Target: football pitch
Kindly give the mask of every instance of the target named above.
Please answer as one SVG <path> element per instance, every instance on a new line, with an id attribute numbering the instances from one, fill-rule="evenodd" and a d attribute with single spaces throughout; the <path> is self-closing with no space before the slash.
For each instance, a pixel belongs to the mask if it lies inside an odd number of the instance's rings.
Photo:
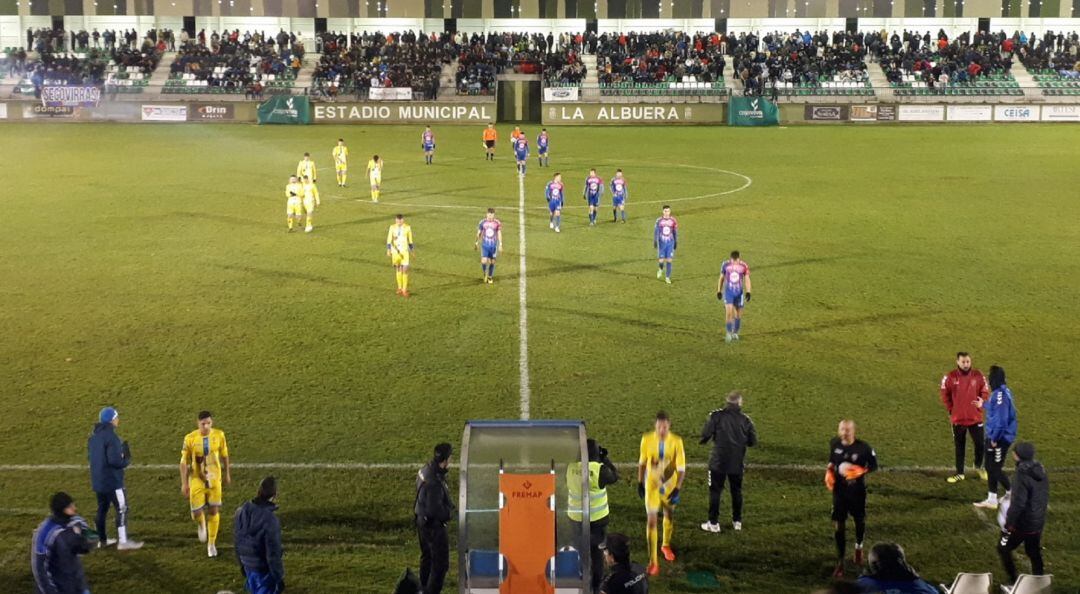
<path id="1" fill-rule="evenodd" d="M 1051 476 L 1051 508 L 1043 543 L 1057 592 L 1080 591 L 1080 468 L 1076 454 L 1080 275 L 1080 142 L 1075 125 L 729 128 L 552 128 L 551 168 L 538 168 L 534 157 L 520 187 L 508 145 L 510 126 L 501 126 L 498 161 L 484 161 L 479 128 L 438 126 L 435 164 L 424 166 L 419 127 L 263 127 L 232 125 L 6 125 L 0 127 L 0 154 L 9 195 L 0 247 L 0 402 L 9 428 L 0 435 L 0 590 L 29 592 L 28 542 L 54 491 L 68 490 L 86 518 L 95 508 L 86 463 L 86 439 L 102 405 L 116 405 L 136 466 L 127 473 L 131 533 L 147 545 L 136 552 L 97 551 L 84 559 L 93 593 L 241 591 L 232 545 L 231 514 L 267 473 L 278 476 L 289 592 L 390 592 L 405 566 L 417 567 L 418 549 L 412 524 L 415 473 L 439 440 L 458 445 L 467 419 L 580 419 L 618 463 L 636 463 L 638 440 L 661 408 L 688 445 L 689 469 L 673 541 L 679 560 L 650 582 L 654 592 L 693 592 L 689 572 L 713 572 L 726 592 L 807 592 L 828 582 L 834 553 L 823 471 L 838 419 L 853 417 L 884 469 L 869 479 L 868 542 L 899 541 L 923 578 L 949 583 L 958 571 L 993 572 L 1001 583 L 995 516 L 973 508 L 986 483 L 945 484 L 953 443 L 937 387 L 958 349 L 972 351 L 976 368 L 1002 365 L 1017 399 L 1020 439 L 1034 441 Z M 731 389 L 742 389 L 762 443 L 749 453 L 744 532 L 704 533 L 707 447 L 695 445 L 705 417 Z M 211 409 L 238 466 L 225 496 L 219 559 L 207 559 L 178 487 L 179 448 L 200 409 Z M 754 289 L 738 343 L 724 343 L 723 307 L 715 297 L 718 268 L 733 248 L 750 264 Z M 283 187 L 305 150 L 318 163 L 321 200 L 313 233 L 286 232 Z M 589 228 L 580 189 L 591 166 L 606 181 L 621 167 L 629 182 L 628 223 L 613 223 L 606 193 L 597 226 Z M 611 487 L 612 529 L 632 536 L 635 561 L 644 561 L 644 511 L 636 495 L 633 465 L 623 465 L 621 483 Z M 397 212 L 412 225 L 416 247 L 408 299 L 396 296 L 384 238 Z M 505 246 L 492 285 L 484 285 L 474 242 L 477 224 L 491 205 L 503 223 Z M 657 280 L 652 228 L 662 205 L 671 204 L 680 234 L 671 286 Z M 561 234 L 549 230 L 543 188 L 556 171 L 562 172 L 568 193 Z M 362 168 L 374 152 L 385 158 L 382 203 L 371 204 Z M 335 186 L 330 150 L 340 135 L 351 148 L 349 188 Z M 454 548 L 448 585 L 457 577 Z M 540 127 L 524 127 L 532 143 Z"/>

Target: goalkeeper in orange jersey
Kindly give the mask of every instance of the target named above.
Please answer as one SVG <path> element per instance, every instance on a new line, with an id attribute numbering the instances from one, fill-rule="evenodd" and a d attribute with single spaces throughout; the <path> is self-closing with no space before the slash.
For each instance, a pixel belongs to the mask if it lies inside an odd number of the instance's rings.
<path id="1" fill-rule="evenodd" d="M 863 562 L 863 546 L 865 535 L 866 491 L 865 474 L 877 470 L 878 466 L 875 450 L 869 444 L 855 438 L 856 426 L 852 420 L 842 420 L 839 424 L 837 436 L 831 440 L 829 462 L 825 477 L 825 482 L 833 497 L 832 517 L 838 560 L 833 577 L 843 577 L 846 548 L 846 522 L 849 515 L 854 519 L 856 539 L 854 561 L 860 567 Z"/>

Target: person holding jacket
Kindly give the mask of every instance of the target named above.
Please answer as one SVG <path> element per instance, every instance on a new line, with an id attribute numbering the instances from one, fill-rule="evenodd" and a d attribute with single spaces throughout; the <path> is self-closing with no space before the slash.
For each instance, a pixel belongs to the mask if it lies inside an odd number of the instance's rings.
<path id="1" fill-rule="evenodd" d="M 749 416 L 742 412 L 743 396 L 739 391 L 733 391 L 727 395 L 725 408 L 712 411 L 702 430 L 699 443 L 703 445 L 711 440 L 714 444 L 709 466 L 709 498 L 708 521 L 700 525 L 702 530 L 715 533 L 720 532 L 721 528 L 718 522 L 720 499 L 726 479 L 731 489 L 733 528 L 737 531 L 742 530 L 742 516 L 743 502 L 742 489 L 746 448 L 757 445 L 757 436 L 755 427 Z"/>
<path id="2" fill-rule="evenodd" d="M 77 509 L 71 496 L 64 492 L 57 492 L 50 500 L 51 515 L 42 522 L 33 534 L 31 561 L 31 568 L 35 586 L 35 594 L 89 594 L 89 588 L 80 556 L 90 552 L 96 537 L 89 529 L 84 519 L 77 515 Z"/>
<path id="3" fill-rule="evenodd" d="M 117 410 L 112 407 L 104 407 L 99 413 L 99 421 L 94 427 L 88 442 L 88 453 L 92 487 L 97 497 L 96 529 L 100 539 L 98 545 L 102 547 L 117 544 L 118 550 L 132 550 L 142 548 L 143 542 L 129 540 L 127 533 L 127 515 L 128 509 L 126 492 L 124 483 L 125 471 L 131 460 L 130 449 L 126 441 L 121 441 L 115 430 L 119 423 Z M 107 538 L 106 519 L 110 506 L 115 507 L 117 512 L 116 522 L 118 541 Z"/>
<path id="4" fill-rule="evenodd" d="M 588 465 L 587 470 L 589 490 L 589 541 L 590 545 L 591 573 L 590 587 L 593 594 L 598 594 L 604 571 L 604 552 L 601 547 L 606 539 L 609 520 L 608 494 L 606 487 L 619 481 L 617 469 L 608 456 L 608 451 L 602 447 L 593 439 L 587 439 Z M 583 508 L 582 493 L 582 463 L 574 462 L 567 466 L 567 514 L 573 525 L 577 541 L 581 542 L 584 531 L 582 512 Z"/>
<path id="5" fill-rule="evenodd" d="M 247 591 L 253 594 L 277 594 L 285 590 L 281 528 L 279 520 L 274 513 L 277 509 L 275 502 L 278 491 L 277 481 L 272 475 L 261 481 L 255 498 L 243 504 L 237 511 L 234 518 L 234 540 L 236 553 Z"/>
<path id="6" fill-rule="evenodd" d="M 1005 372 L 1001 367 L 992 366 L 989 371 L 989 383 L 992 391 L 988 399 L 976 399 L 975 404 L 986 412 L 986 467 L 988 474 L 988 494 L 985 500 L 975 503 L 976 507 L 991 509 L 996 509 L 998 505 L 997 489 L 999 484 L 1004 488 L 1007 496 L 1011 488 L 1009 480 L 1003 469 L 1009 447 L 1016 440 L 1017 426 L 1017 417 L 1011 392 L 1006 383 Z"/>
<path id="7" fill-rule="evenodd" d="M 1031 562 L 1032 575 L 1044 575 L 1044 565 L 1041 546 L 1041 534 L 1044 528 L 1049 497 L 1049 480 L 1045 469 L 1042 464 L 1035 459 L 1035 446 L 1028 441 L 1017 444 L 1012 456 L 1017 462 L 1012 491 L 1005 517 L 1003 531 L 997 549 L 1011 583 L 1015 583 L 1018 576 L 1012 552 L 1022 544 Z"/>
<path id="8" fill-rule="evenodd" d="M 421 584 L 421 589 L 424 594 L 440 594 L 449 566 L 449 543 L 447 529 L 447 524 L 452 518 L 455 509 L 450 497 L 449 490 L 446 480 L 452 449 L 449 443 L 441 443 L 435 446 L 433 458 L 418 472 L 416 484 L 416 498 L 414 510 L 421 552 L 419 577 Z"/>

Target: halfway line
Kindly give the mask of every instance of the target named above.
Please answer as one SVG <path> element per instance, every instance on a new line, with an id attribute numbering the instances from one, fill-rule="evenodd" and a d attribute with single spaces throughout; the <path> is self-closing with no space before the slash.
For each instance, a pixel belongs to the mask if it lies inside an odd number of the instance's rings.
<path id="1" fill-rule="evenodd" d="M 530 388 L 528 358 L 527 296 L 526 263 L 526 218 L 524 177 L 519 174 L 519 276 L 519 360 L 520 410 L 520 420 L 526 420 L 530 419 Z"/>

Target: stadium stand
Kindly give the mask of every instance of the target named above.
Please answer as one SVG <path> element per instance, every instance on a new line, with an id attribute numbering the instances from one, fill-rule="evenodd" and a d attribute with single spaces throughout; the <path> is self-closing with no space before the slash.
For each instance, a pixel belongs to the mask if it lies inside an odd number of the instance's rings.
<path id="1" fill-rule="evenodd" d="M 1018 57 L 1037 83 L 1043 95 L 1050 96 L 1080 96 L 1080 35 L 1075 32 L 1067 34 L 1060 32 L 1056 34 L 1049 30 L 1041 39 L 1025 39 L 1026 43 L 1020 43 L 1018 32 L 1012 41 L 1016 44 Z"/>
<path id="2" fill-rule="evenodd" d="M 220 36 L 214 31 L 209 46 L 190 41 L 182 46 L 170 68 L 170 76 L 165 85 L 162 93 L 181 94 L 196 93 L 229 94 L 244 93 L 250 95 L 257 90 L 260 95 L 263 87 L 270 93 L 290 92 L 297 73 L 301 67 L 304 50 L 302 44 L 289 45 L 279 52 L 280 45 L 273 39 L 259 33 L 246 32 L 241 36 L 238 30 Z M 200 39 L 205 38 L 204 33 L 200 33 Z"/>
<path id="3" fill-rule="evenodd" d="M 597 45 L 597 63 L 601 96 L 613 96 L 727 95 L 723 73 L 727 63 L 718 34 L 690 36 L 684 33 L 625 33 L 616 35 L 600 35 Z"/>
<path id="4" fill-rule="evenodd" d="M 148 41 L 140 50 L 122 48 L 112 49 L 92 49 L 82 52 L 39 53 L 37 59 L 32 61 L 25 57 L 21 58 L 22 65 L 17 67 L 25 77 L 15 86 L 15 94 L 33 94 L 38 97 L 41 86 L 54 85 L 105 85 L 107 91 L 117 93 L 137 93 L 142 91 L 161 58 L 161 52 Z"/>
<path id="5" fill-rule="evenodd" d="M 412 88 L 414 93 L 421 93 L 424 98 L 432 99 L 437 95 L 442 66 L 451 62 L 456 47 L 449 33 L 427 35 L 406 30 L 405 32 L 384 34 L 379 33 L 354 36 L 351 43 L 343 43 L 349 38 L 338 33 L 321 36 L 317 44 L 324 50 L 314 73 L 311 94 L 324 98 L 332 99 L 339 95 L 355 95 L 358 99 L 367 97 L 369 90 L 374 87 L 393 88 Z"/>
<path id="6" fill-rule="evenodd" d="M 897 97 L 940 95 L 951 96 L 1023 96 L 1024 92 L 1010 72 L 1013 62 L 1013 52 L 1004 50 L 1004 34 L 977 33 L 973 36 L 966 32 L 951 40 L 940 30 L 935 41 L 930 39 L 929 31 L 922 36 L 905 32 L 903 43 L 898 45 L 895 34 L 888 50 L 882 58 L 881 66 Z"/>
<path id="7" fill-rule="evenodd" d="M 770 33 L 760 38 L 753 34 L 730 39 L 728 45 L 734 56 L 735 71 L 746 95 L 760 95 L 774 88 L 779 96 L 873 96 L 865 61 L 867 53 L 866 37 L 877 34 L 853 33 L 838 30 L 830 35 L 825 32 L 796 31 L 790 34 Z"/>

